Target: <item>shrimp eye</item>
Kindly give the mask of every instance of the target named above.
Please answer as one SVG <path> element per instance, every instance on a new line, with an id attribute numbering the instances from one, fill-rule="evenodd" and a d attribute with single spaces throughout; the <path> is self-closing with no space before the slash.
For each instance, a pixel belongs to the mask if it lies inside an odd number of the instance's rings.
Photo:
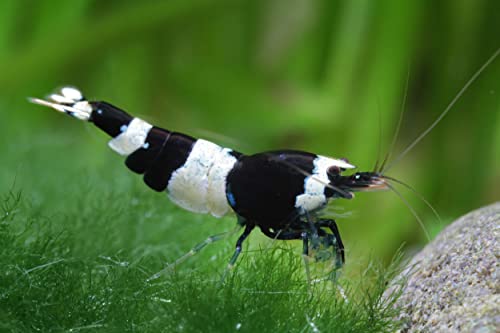
<path id="1" fill-rule="evenodd" d="M 335 176 L 340 174 L 341 173 L 341 169 L 337 166 L 330 166 L 327 170 L 328 177 L 329 176 Z"/>

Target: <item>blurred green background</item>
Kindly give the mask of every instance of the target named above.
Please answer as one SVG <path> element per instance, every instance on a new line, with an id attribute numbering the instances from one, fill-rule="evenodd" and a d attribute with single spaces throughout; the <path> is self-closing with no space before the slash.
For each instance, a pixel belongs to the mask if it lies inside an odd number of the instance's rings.
<path id="1" fill-rule="evenodd" d="M 107 138 L 93 128 L 27 102 L 26 96 L 43 97 L 57 87 L 69 84 L 79 87 L 90 99 L 105 100 L 162 127 L 202 137 L 249 154 L 279 148 L 299 149 L 336 157 L 346 157 L 361 170 L 371 170 L 378 155 L 388 151 L 401 110 L 407 81 L 408 91 L 401 130 L 393 156 L 410 144 L 445 108 L 472 75 L 500 46 L 500 3 L 495 1 L 350 1 L 308 0 L 230 1 L 210 0 L 126 1 L 0 1 L 0 188 L 5 194 L 12 186 L 29 197 L 35 207 L 49 201 L 61 203 L 44 214 L 57 214 L 61 208 L 83 197 L 74 192 L 89 179 L 88 196 L 96 189 L 113 192 L 118 181 L 137 189 L 134 200 L 147 202 L 155 193 L 143 187 L 141 178 L 128 172 L 119 158 L 106 147 Z M 446 118 L 389 173 L 413 186 L 438 210 L 444 223 L 500 198 L 500 60 L 496 60 L 466 92 Z M 369 256 L 388 260 L 403 242 L 409 249 L 424 245 L 427 238 L 408 208 L 391 192 L 359 194 L 353 201 L 337 200 L 330 205 L 340 216 L 338 220 L 351 263 L 364 262 Z M 183 244 L 194 244 L 212 231 L 232 229 L 234 218 L 220 220 L 189 214 L 180 222 L 162 216 L 161 207 L 148 207 L 161 216 L 144 230 L 156 233 L 161 247 L 162 220 L 171 228 L 184 227 Z M 414 194 L 401 190 L 433 236 L 444 227 Z M 164 198 L 167 209 L 177 210 Z M 253 242 L 263 237 L 252 235 Z"/>

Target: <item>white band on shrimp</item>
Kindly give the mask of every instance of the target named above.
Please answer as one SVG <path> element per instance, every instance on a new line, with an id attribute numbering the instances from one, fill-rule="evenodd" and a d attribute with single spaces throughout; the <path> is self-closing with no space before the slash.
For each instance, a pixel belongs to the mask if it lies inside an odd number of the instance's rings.
<path id="1" fill-rule="evenodd" d="M 343 169 L 352 169 L 356 167 L 340 159 L 335 159 L 319 155 L 314 161 L 314 168 L 312 172 L 304 181 L 304 193 L 297 196 L 296 198 L 295 207 L 299 209 L 300 212 L 307 212 L 322 207 L 327 203 L 327 199 L 325 195 L 325 188 L 330 182 L 328 174 L 328 169 L 333 166 Z"/>
<path id="2" fill-rule="evenodd" d="M 108 142 L 109 147 L 121 155 L 128 155 L 132 153 L 143 146 L 145 142 L 147 136 L 149 132 L 152 127 L 152 125 L 144 121 L 139 118 L 135 118 L 128 124 L 130 125 L 122 127 L 122 132 L 117 136 Z"/>

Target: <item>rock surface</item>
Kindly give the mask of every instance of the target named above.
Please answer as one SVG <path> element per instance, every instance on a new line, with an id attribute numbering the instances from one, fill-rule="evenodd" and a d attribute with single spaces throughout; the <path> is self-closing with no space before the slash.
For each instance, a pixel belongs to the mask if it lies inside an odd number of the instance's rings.
<path id="1" fill-rule="evenodd" d="M 444 230 L 439 235 L 411 260 L 404 274 L 408 280 L 399 303 L 405 309 L 400 318 L 406 325 L 402 332 L 475 332 L 479 333 L 500 332 L 500 281 L 500 202 L 466 214 Z"/>

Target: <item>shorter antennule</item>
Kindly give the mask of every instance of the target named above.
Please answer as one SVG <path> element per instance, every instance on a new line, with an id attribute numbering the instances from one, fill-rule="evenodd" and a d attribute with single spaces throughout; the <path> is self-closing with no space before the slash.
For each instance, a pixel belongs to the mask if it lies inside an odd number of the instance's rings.
<path id="1" fill-rule="evenodd" d="M 75 118 L 82 120 L 89 121 L 93 109 L 90 103 L 85 99 L 80 91 L 73 87 L 62 87 L 59 91 L 48 96 L 46 100 L 35 98 L 29 98 L 29 101 L 33 103 L 49 107 L 57 111 L 65 113 Z"/>

